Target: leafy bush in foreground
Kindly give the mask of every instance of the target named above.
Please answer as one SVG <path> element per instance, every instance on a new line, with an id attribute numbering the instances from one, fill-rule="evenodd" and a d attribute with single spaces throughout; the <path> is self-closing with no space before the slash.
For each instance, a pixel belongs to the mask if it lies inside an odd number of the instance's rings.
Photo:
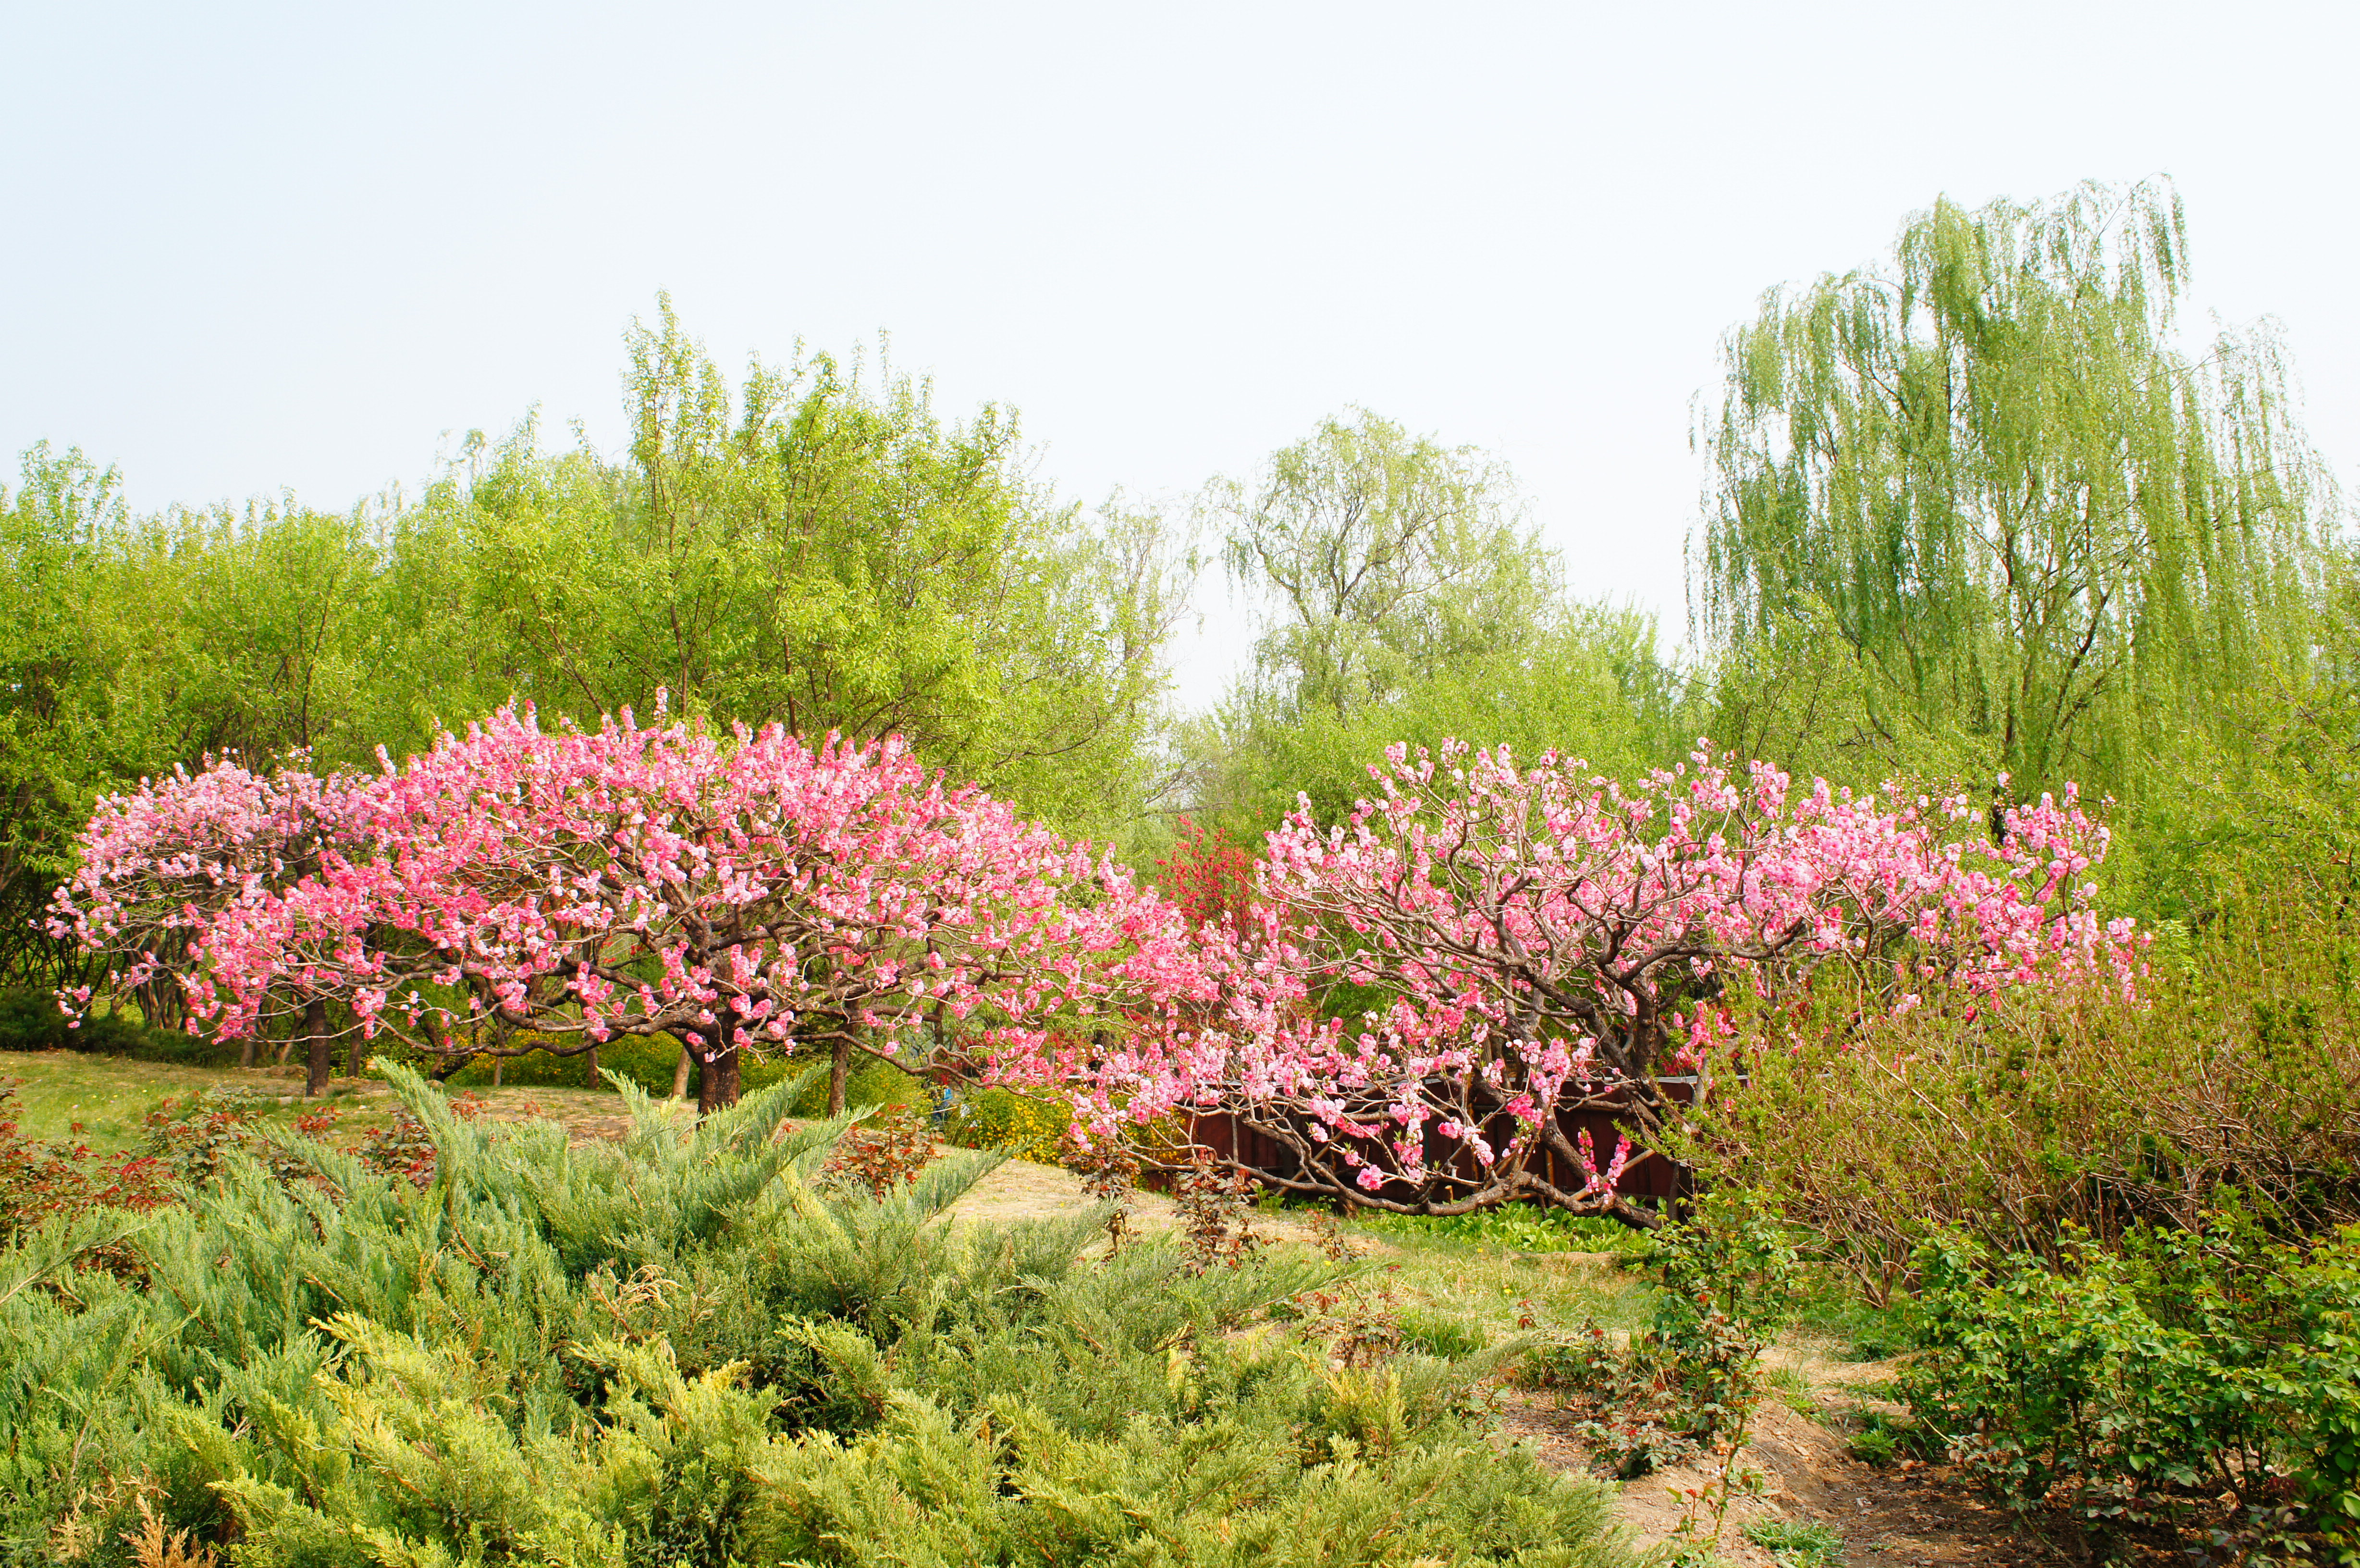
<path id="1" fill-rule="evenodd" d="M 2068 1237 L 2061 1264 L 2024 1254 L 2001 1257 L 1954 1233 L 1926 1246 L 1918 1258 L 1925 1282 L 1912 1309 L 1924 1353 L 1907 1365 L 1902 1386 L 1918 1420 L 2012 1509 L 2074 1520 L 2102 1547 L 2127 1535 L 2179 1547 L 2191 1530 L 2210 1536 L 2212 1555 L 2236 1558 L 2258 1548 L 2276 1557 L 2305 1532 L 2319 1531 L 2337 1562 L 2360 1563 L 2360 1227 L 2313 1247 L 2268 1241 L 2233 1215 L 2198 1231 L 2137 1231 L 2119 1253 Z"/>
<path id="2" fill-rule="evenodd" d="M 799 1083 L 781 1083 L 683 1135 L 627 1085 L 635 1129 L 622 1145 L 568 1148 L 559 1127 L 464 1122 L 414 1074 L 392 1070 L 399 1094 L 433 1138 L 437 1161 L 423 1189 L 283 1130 L 268 1134 L 270 1165 L 233 1149 L 214 1177 L 145 1216 L 98 1207 L 20 1233 L 0 1255 L 0 1563 L 124 1563 L 152 1516 L 253 1568 L 391 1563 L 684 1565 L 912 1563 L 1612 1563 L 1598 1491 L 1479 1440 L 1464 1410 L 1470 1380 L 1491 1362 L 1404 1355 L 1339 1366 L 1319 1345 L 1258 1323 L 1273 1305 L 1346 1271 L 1298 1259 L 1188 1275 L 1170 1246 L 1140 1244 L 1101 1262 L 1076 1258 L 1101 1215 L 1003 1229 L 932 1222 L 995 1160 L 959 1151 L 882 1195 L 825 1172 L 843 1119 L 781 1130 Z M 78 1267 L 104 1249 L 128 1259 L 114 1273 Z"/>

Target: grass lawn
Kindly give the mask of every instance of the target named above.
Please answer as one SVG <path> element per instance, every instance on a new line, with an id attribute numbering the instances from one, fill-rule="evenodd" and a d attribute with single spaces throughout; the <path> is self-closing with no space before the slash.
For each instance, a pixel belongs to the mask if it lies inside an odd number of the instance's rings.
<path id="1" fill-rule="evenodd" d="M 243 1089 L 268 1098 L 265 1118 L 290 1123 L 299 1115 L 329 1107 L 339 1113 L 331 1141 L 350 1145 L 390 1121 L 391 1092 L 376 1079 L 335 1077 L 327 1096 L 306 1101 L 300 1066 L 202 1069 L 82 1052 L 44 1051 L 0 1053 L 0 1087 L 15 1087 L 14 1113 L 27 1137 L 42 1140 L 85 1143 L 102 1156 L 134 1149 L 143 1143 L 145 1116 L 167 1099 L 182 1098 L 217 1086 Z M 621 1097 L 610 1091 L 535 1086 L 461 1091 L 482 1102 L 487 1114 L 503 1120 L 541 1116 L 563 1122 L 580 1136 L 613 1135 L 620 1130 Z"/>
<path id="2" fill-rule="evenodd" d="M 302 1082 L 300 1069 L 202 1069 L 80 1052 L 45 1051 L 0 1055 L 0 1084 L 14 1083 L 17 1119 L 27 1138 L 62 1142 L 81 1141 L 104 1155 L 119 1152 L 143 1142 L 145 1116 L 166 1099 L 181 1098 L 219 1085 L 235 1085 L 300 1104 Z M 294 1111 L 274 1106 L 272 1114 L 292 1117 Z M 351 1097 L 335 1103 L 355 1104 Z"/>

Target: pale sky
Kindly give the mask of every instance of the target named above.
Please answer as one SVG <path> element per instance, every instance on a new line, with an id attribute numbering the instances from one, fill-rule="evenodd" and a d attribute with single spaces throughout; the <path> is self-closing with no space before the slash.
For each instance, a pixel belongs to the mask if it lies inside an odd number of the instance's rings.
<path id="1" fill-rule="evenodd" d="M 1044 476 L 1072 496 L 1175 498 L 1294 440 L 1349 403 L 1507 459 L 1579 593 L 1636 601 L 1682 630 L 1681 546 L 1699 511 L 1689 399 L 1714 380 L 1714 342 L 1772 284 L 1871 261 L 1938 192 L 1972 204 L 2166 172 L 2178 180 L 2193 232 L 2196 320 L 2279 317 L 2308 391 L 2308 426 L 2349 489 L 2360 479 L 2360 220 L 2355 214 L 2360 5 L 2316 5 L 1350 4 L 61 5 L 0 7 L 0 446 L 47 439 L 120 467 L 138 506 L 281 493 L 336 509 L 397 481 L 414 489 L 469 427 L 504 433 L 535 404 L 557 440 L 576 419 L 609 451 L 620 445 L 621 332 L 663 289 L 724 365 L 891 336 L 900 365 L 933 375 L 948 412 L 990 398 L 1020 408 Z M 1180 645 L 1182 699 L 1215 697 L 1244 641 L 1218 573 L 1199 587 L 1207 630 Z"/>

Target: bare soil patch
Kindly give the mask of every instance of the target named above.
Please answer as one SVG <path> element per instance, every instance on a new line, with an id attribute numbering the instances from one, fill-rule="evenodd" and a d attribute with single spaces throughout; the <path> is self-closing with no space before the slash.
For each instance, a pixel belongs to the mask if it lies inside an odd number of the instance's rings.
<path id="1" fill-rule="evenodd" d="M 1945 1466 L 1873 1466 L 1852 1457 L 1841 1432 L 1773 1398 L 1756 1414 L 1753 1440 L 1739 1463 L 1763 1474 L 1763 1495 L 1732 1501 L 1716 1552 L 1726 1563 L 1744 1568 L 1776 1568 L 1777 1558 L 1745 1536 L 1745 1525 L 1766 1519 L 1827 1525 L 1842 1536 L 1841 1562 L 1849 1568 L 2018 1568 L 2059 1563 L 2063 1555 L 2053 1546 L 2016 1532 L 2007 1513 L 1975 1497 L 1970 1485 Z M 1672 1540 L 1686 1511 L 1679 1493 L 1709 1486 L 1715 1474 L 1706 1465 L 1688 1463 L 1622 1484 L 1616 1511 L 1644 1550 Z M 1567 1471 L 1591 1473 L 1589 1453 L 1573 1430 L 1579 1419 L 1538 1396 L 1518 1396 L 1506 1416 L 1508 1432 L 1535 1442 L 1546 1464 Z M 1802 1367 L 1811 1377 L 1810 1397 L 1840 1422 L 1841 1410 L 1878 1402 L 1860 1397 L 1856 1386 L 1890 1377 L 1888 1365 L 1829 1363 L 1805 1350 L 1789 1347 L 1773 1353 L 1772 1361 Z"/>

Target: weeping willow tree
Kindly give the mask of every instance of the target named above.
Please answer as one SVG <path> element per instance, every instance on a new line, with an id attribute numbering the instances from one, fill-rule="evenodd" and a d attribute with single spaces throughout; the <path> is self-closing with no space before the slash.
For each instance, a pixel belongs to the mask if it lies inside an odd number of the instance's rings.
<path id="1" fill-rule="evenodd" d="M 1768 292 L 1757 318 L 1723 339 L 1723 396 L 1698 424 L 1714 474 L 1691 563 L 1692 610 L 1736 668 L 1846 692 L 1840 722 L 1867 752 L 1861 771 L 1930 758 L 1990 779 L 1997 802 L 2071 780 L 2131 800 L 2158 751 L 2235 745 L 2223 719 L 2263 671 L 2303 661 L 2330 503 L 2322 471 L 2293 420 L 2289 369 L 2268 327 L 2220 332 L 2201 354 L 2182 351 L 2173 327 L 2188 278 L 2187 227 L 2171 187 L 2161 180 L 2119 190 L 2092 183 L 2049 202 L 1966 210 L 1945 201 L 1907 221 L 1890 265 Z M 1823 756 L 1831 715 L 1820 708 L 1788 742 Z"/>

